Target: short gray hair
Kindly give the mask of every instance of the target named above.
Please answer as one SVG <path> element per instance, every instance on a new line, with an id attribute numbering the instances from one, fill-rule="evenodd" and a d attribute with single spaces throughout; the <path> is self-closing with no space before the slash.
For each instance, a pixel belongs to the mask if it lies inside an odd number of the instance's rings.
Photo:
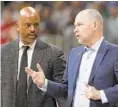
<path id="1" fill-rule="evenodd" d="M 102 26 L 103 24 L 103 18 L 99 11 L 95 9 L 86 9 L 84 10 L 83 10 L 79 13 L 83 12 L 81 13 L 85 12 L 87 15 L 89 17 L 95 21 L 99 22 Z"/>

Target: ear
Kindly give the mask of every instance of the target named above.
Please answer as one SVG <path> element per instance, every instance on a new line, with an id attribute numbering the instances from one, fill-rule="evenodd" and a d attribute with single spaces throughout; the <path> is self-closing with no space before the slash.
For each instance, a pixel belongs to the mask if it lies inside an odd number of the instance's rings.
<path id="1" fill-rule="evenodd" d="M 19 22 L 16 22 L 16 29 L 19 33 Z"/>
<path id="2" fill-rule="evenodd" d="M 96 30 L 98 26 L 98 24 L 99 23 L 95 22 L 94 23 L 93 29 Z"/>

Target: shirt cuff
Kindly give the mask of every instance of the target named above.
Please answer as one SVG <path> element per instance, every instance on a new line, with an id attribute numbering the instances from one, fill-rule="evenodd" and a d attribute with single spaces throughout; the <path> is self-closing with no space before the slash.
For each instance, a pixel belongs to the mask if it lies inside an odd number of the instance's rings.
<path id="1" fill-rule="evenodd" d="M 41 87 L 37 87 L 40 89 L 45 93 L 47 90 L 48 81 L 49 80 L 45 79 L 45 82 L 43 86 Z"/>
<path id="2" fill-rule="evenodd" d="M 100 96 L 101 98 L 102 104 L 107 103 L 108 103 L 108 100 L 103 90 L 98 91 L 100 92 Z"/>

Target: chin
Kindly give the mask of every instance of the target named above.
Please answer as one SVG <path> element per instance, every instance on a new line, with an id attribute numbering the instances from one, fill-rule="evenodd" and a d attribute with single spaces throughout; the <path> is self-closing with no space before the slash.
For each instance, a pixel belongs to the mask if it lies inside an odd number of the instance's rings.
<path id="1" fill-rule="evenodd" d="M 83 40 L 79 39 L 78 40 L 79 45 L 80 44 L 84 44 Z"/>
<path id="2" fill-rule="evenodd" d="M 34 42 L 34 40 L 29 40 L 25 41 L 26 44 L 30 44 Z"/>
<path id="3" fill-rule="evenodd" d="M 36 40 L 34 39 L 28 42 L 30 43 L 30 44 L 34 42 Z"/>

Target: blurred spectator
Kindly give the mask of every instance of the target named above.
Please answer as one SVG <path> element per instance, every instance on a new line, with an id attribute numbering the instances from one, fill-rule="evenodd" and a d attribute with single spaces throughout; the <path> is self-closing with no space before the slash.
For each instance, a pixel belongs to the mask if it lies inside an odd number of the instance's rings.
<path id="1" fill-rule="evenodd" d="M 63 37 L 64 35 L 63 39 L 64 43 L 63 41 L 63 49 L 65 53 L 65 58 L 67 56 L 71 48 L 72 49 L 74 46 L 75 48 L 78 44 L 78 43 L 75 36 L 74 35 L 74 30 L 73 32 L 74 27 L 74 23 L 73 25 L 75 17 L 73 16 L 73 12 L 72 14 L 71 12 L 70 17 L 67 27 L 63 30 Z"/>
<path id="2" fill-rule="evenodd" d="M 2 19 L 1 32 L 1 44 L 4 44 L 11 41 L 16 39 L 17 37 L 17 33 L 15 28 L 15 24 L 16 24 L 15 20 L 13 20 L 12 15 L 10 8 L 6 8 L 4 9 L 2 15 L 3 13 L 2 17 L 3 21 Z"/>
<path id="3" fill-rule="evenodd" d="M 69 20 L 70 12 L 70 8 L 68 6 L 67 2 L 61 1 L 57 1 L 59 2 L 55 2 L 54 7 L 54 11 L 52 13 L 51 20 L 55 23 L 56 23 L 58 30 L 59 33 L 61 33 L 61 32 L 66 26 Z"/>
<path id="4" fill-rule="evenodd" d="M 17 35 L 17 33 L 15 37 L 12 37 L 12 35 L 15 35 L 11 33 L 15 33 L 15 20 L 19 17 L 17 13 L 22 8 L 29 5 L 34 7 L 38 11 L 41 16 L 40 28 L 40 32 L 39 36 L 41 36 L 44 41 L 47 42 L 54 44 L 62 48 L 65 53 L 65 56 L 67 56 L 69 50 L 73 47 L 77 46 L 79 44 L 77 44 L 75 36 L 73 34 L 74 24 L 73 22 L 75 17 L 80 10 L 87 8 L 93 8 L 98 9 L 104 18 L 104 35 L 108 41 L 118 44 L 118 31 L 117 33 L 118 26 L 118 2 L 116 1 L 111 1 L 113 2 L 107 1 L 13 1 L 9 2 L 5 1 L 1 4 L 5 3 L 2 9 L 2 23 L 1 27 L 2 33 L 1 40 L 2 38 L 2 44 L 3 44 L 12 40 L 16 39 Z"/>
<path id="5" fill-rule="evenodd" d="M 107 19 L 109 17 L 107 7 L 106 9 L 107 3 L 106 1 L 95 1 L 93 2 L 89 2 L 86 6 L 86 8 L 94 8 L 98 10 L 102 15 L 104 19 Z"/>
<path id="6" fill-rule="evenodd" d="M 108 18 L 105 25 L 107 26 L 105 26 L 106 28 L 106 33 L 107 37 L 106 37 L 109 41 L 113 43 L 118 44 L 118 2 L 112 1 L 114 2 L 109 2 L 108 4 L 108 8 L 110 16 L 109 18 L 108 16 Z"/>
<path id="7" fill-rule="evenodd" d="M 78 12 L 85 8 L 85 2 L 83 1 L 71 1 L 71 13 L 73 16 L 74 18 L 78 13 Z"/>
<path id="8" fill-rule="evenodd" d="M 42 33 L 54 34 L 58 33 L 57 32 L 56 24 L 52 21 L 51 22 L 50 16 L 51 18 L 51 8 L 48 6 L 47 6 L 43 7 L 43 8 L 40 14 L 41 14 L 41 24 L 40 22 L 41 26 L 41 29 L 40 29 Z"/>

